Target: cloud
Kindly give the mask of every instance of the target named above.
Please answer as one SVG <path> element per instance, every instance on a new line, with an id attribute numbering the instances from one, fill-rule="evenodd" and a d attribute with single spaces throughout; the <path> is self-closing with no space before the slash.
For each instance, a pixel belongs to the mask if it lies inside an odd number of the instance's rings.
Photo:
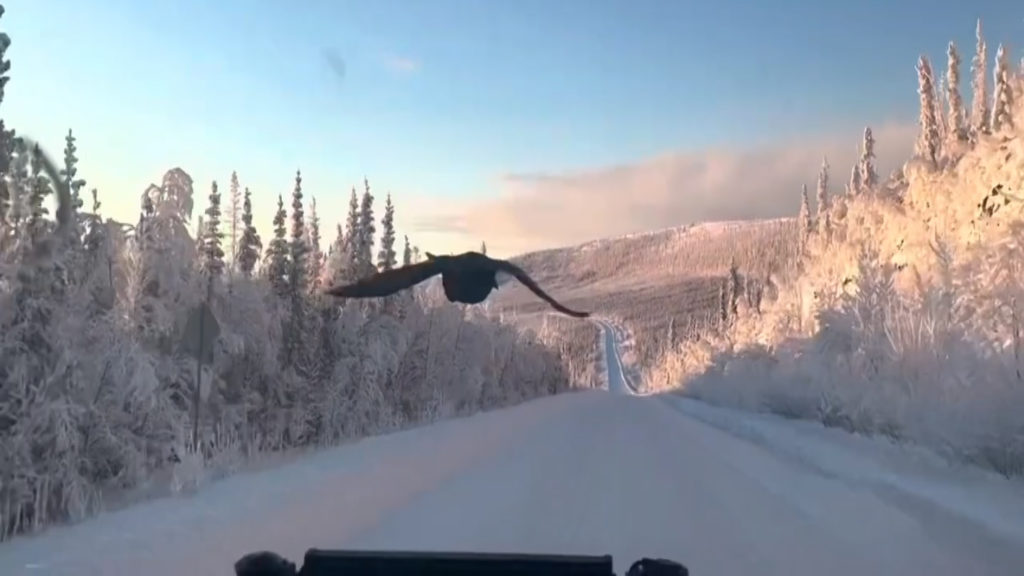
<path id="1" fill-rule="evenodd" d="M 390 54 L 384 56 L 384 63 L 387 68 L 394 72 L 403 73 L 411 73 L 419 70 L 420 64 L 418 61 L 411 58 Z"/>
<path id="2" fill-rule="evenodd" d="M 831 168 L 831 191 L 841 191 L 849 179 L 851 167 L 858 156 L 861 134 L 855 132 L 774 144 L 755 148 L 711 149 L 705 151 L 672 153 L 633 163 L 562 174 L 514 174 L 505 176 L 496 183 L 497 195 L 460 206 L 425 207 L 410 224 L 413 231 L 466 237 L 469 245 L 485 239 L 492 252 L 508 254 L 695 222 L 784 216 L 797 214 L 801 184 L 807 184 L 812 200 L 822 157 L 827 155 Z M 909 157 L 917 130 L 916 125 L 885 125 L 874 129 L 877 172 L 884 178 Z"/>

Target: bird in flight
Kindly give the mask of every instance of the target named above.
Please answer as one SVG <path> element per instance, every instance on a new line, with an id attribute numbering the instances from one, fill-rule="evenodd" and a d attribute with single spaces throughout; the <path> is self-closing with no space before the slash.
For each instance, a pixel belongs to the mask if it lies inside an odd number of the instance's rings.
<path id="1" fill-rule="evenodd" d="M 484 301 L 494 289 L 498 288 L 497 277 L 498 272 L 511 275 L 559 312 L 578 318 L 588 318 L 590 313 L 569 309 L 550 296 L 522 269 L 509 261 L 491 258 L 479 252 L 471 251 L 460 254 L 436 256 L 428 252 L 425 261 L 379 272 L 350 284 L 329 288 L 326 293 L 333 296 L 345 298 L 366 298 L 387 296 L 412 287 L 440 273 L 445 294 L 450 302 L 476 304 Z"/>

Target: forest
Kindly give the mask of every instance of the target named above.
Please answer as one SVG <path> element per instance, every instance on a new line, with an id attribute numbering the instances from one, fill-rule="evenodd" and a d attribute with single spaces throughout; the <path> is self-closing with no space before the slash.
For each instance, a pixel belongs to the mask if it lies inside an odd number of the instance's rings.
<path id="1" fill-rule="evenodd" d="M 324 287 L 418 260 L 420 250 L 394 234 L 395 207 L 387 195 L 379 220 L 370 182 L 351 188 L 348 218 L 334 230 L 322 230 L 313 192 L 305 189 L 298 170 L 290 194 L 279 194 L 271 238 L 261 238 L 252 219 L 252 193 L 232 171 L 225 186 L 195 183 L 185 168 L 174 166 L 140 192 L 138 221 L 118 222 L 103 216 L 102 195 L 76 167 L 81 151 L 71 128 L 66 135 L 58 176 L 46 174 L 46 151 L 0 119 L 0 406 L 0 540 L 81 518 L 143 498 L 191 491 L 206 482 L 273 458 L 571 390 L 578 381 L 593 385 L 597 330 L 523 331 L 484 309 L 451 304 L 429 287 L 380 300 L 337 302 L 321 294 Z M 71 192 L 70 232 L 56 240 L 53 195 L 59 185 Z M 0 33 L 0 106 L 12 74 L 9 35 Z"/>

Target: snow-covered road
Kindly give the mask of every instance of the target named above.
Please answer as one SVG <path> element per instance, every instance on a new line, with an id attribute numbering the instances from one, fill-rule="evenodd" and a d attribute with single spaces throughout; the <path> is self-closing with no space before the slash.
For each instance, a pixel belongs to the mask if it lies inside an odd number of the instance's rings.
<path id="1" fill-rule="evenodd" d="M 616 394 L 632 394 L 634 391 L 627 379 L 624 372 L 612 325 L 605 321 L 596 321 L 600 328 L 604 348 L 603 355 L 605 362 L 607 385 L 609 392 Z"/>
<path id="2" fill-rule="evenodd" d="M 196 496 L 150 502 L 35 537 L 0 545 L 0 575 L 229 575 L 233 561 L 248 551 L 270 548 L 298 561 L 308 547 L 341 547 L 613 554 L 620 574 L 638 556 L 664 556 L 684 562 L 694 575 L 953 575 L 1020 574 L 1024 563 L 1024 490 L 1021 485 L 967 470 L 951 470 L 927 455 L 812 425 L 717 409 L 679 397 L 632 396 L 612 374 L 609 391 L 590 391 L 539 400 L 514 408 L 368 440 L 324 452 L 272 470 L 235 476 L 207 487 Z M 609 370 L 616 372 L 618 356 L 609 354 Z"/>

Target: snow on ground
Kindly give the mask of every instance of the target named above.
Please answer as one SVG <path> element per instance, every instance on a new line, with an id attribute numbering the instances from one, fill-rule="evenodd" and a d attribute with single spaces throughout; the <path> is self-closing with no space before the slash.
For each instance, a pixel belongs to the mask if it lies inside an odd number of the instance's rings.
<path id="1" fill-rule="evenodd" d="M 716 408 L 675 396 L 633 396 L 623 381 L 614 349 L 608 357 L 609 389 L 576 393 L 533 401 L 517 407 L 376 438 L 320 453 L 276 469 L 235 476 L 208 486 L 194 496 L 150 502 L 37 536 L 0 544 L 0 575 L 209 575 L 230 573 L 232 562 L 246 552 L 270 548 L 298 561 L 308 547 L 613 554 L 619 573 L 641 555 L 658 555 L 680 560 L 696 575 L 955 575 L 1018 574 L 1024 561 L 1024 485 L 966 469 L 954 470 L 926 454 L 801 422 Z"/>

